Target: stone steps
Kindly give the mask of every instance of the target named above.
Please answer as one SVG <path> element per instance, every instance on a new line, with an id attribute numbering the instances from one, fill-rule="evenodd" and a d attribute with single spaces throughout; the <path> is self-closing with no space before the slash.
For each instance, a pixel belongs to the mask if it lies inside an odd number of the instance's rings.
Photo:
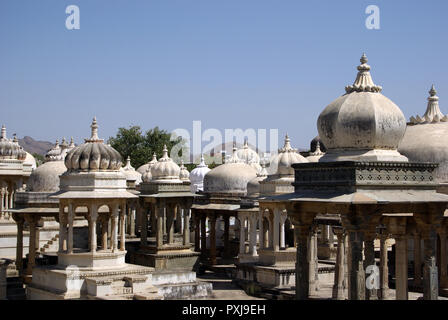
<path id="1" fill-rule="evenodd" d="M 55 252 L 57 252 L 59 248 L 59 234 L 57 234 L 47 242 L 44 246 L 40 248 L 40 253 Z"/>

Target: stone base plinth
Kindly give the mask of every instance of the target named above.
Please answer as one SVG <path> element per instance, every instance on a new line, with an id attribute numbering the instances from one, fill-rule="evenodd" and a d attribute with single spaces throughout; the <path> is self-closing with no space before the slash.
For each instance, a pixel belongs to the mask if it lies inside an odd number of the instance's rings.
<path id="1" fill-rule="evenodd" d="M 195 272 L 191 271 L 159 271 L 153 273 L 153 285 L 158 288 L 159 294 L 165 298 L 163 299 L 191 299 L 206 298 L 212 294 L 212 284 L 208 282 L 203 282 L 197 281 Z"/>
<path id="2" fill-rule="evenodd" d="M 127 264 L 124 264 L 118 268 L 106 268 L 102 267 L 90 268 L 86 267 L 80 268 L 73 266 L 64 266 L 63 265 L 34 267 L 32 282 L 27 287 L 27 299 L 32 300 L 55 300 L 78 299 L 101 299 L 114 297 L 120 299 L 127 299 L 131 296 L 136 295 L 154 297 L 158 295 L 158 289 L 152 285 L 152 278 L 153 268 L 146 267 Z"/>
<path id="3" fill-rule="evenodd" d="M 288 265 L 278 266 L 262 266 L 254 264 L 242 264 L 238 263 L 236 266 L 236 279 L 241 280 L 253 282 L 260 284 L 260 285 L 275 288 L 292 288 L 295 284 L 295 264 L 293 263 Z"/>
<path id="4" fill-rule="evenodd" d="M 238 262 L 241 263 L 251 263 L 258 262 L 259 258 L 258 255 L 246 254 L 239 254 L 238 257 Z"/>
<path id="5" fill-rule="evenodd" d="M 271 249 L 260 249 L 258 252 L 259 257 L 258 264 L 266 266 L 280 266 L 285 264 L 289 265 L 290 263 L 294 264 L 296 260 L 296 248 L 288 248 L 284 250 L 274 251 Z"/>
<path id="6" fill-rule="evenodd" d="M 62 266 L 76 266 L 79 268 L 117 268 L 121 267 L 125 265 L 125 259 L 126 251 L 118 251 L 112 252 L 110 249 L 105 251 L 98 251 L 94 253 L 90 252 L 80 251 L 76 251 L 70 254 L 58 252 L 58 264 Z"/>
<path id="7" fill-rule="evenodd" d="M 138 251 L 130 253 L 130 262 L 135 264 L 147 266 L 155 268 L 157 270 L 181 270 L 192 271 L 198 263 L 200 253 L 192 251 L 190 245 L 185 246 L 183 245 L 166 245 L 162 247 L 148 246 L 141 247 Z"/>

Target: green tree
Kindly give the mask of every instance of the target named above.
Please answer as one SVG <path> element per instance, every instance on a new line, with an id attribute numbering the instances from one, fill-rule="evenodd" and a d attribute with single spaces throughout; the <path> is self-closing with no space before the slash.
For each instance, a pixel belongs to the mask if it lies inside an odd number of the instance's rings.
<path id="1" fill-rule="evenodd" d="M 159 159 L 163 155 L 163 146 L 166 144 L 169 154 L 172 148 L 172 147 L 179 143 L 185 145 L 185 141 L 180 137 L 176 137 L 167 131 L 156 127 L 143 133 L 139 126 L 130 126 L 129 129 L 125 128 L 119 128 L 116 136 L 109 138 L 108 143 L 120 153 L 124 161 L 129 155 L 131 158 L 131 165 L 135 168 L 137 168 L 151 160 L 154 151 Z"/>
<path id="2" fill-rule="evenodd" d="M 38 166 L 45 162 L 44 156 L 41 156 L 43 155 L 37 153 L 33 153 L 32 156 L 35 158 L 36 162 L 36 166 Z"/>

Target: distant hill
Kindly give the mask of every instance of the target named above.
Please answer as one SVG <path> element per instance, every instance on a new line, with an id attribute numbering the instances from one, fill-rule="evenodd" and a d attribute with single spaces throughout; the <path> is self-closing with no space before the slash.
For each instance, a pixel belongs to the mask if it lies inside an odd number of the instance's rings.
<path id="1" fill-rule="evenodd" d="M 41 155 L 43 156 L 48 152 L 46 151 L 50 150 L 54 145 L 55 144 L 47 141 L 37 141 L 32 138 L 33 137 L 26 136 L 22 139 L 19 139 L 19 145 L 23 147 L 25 150 L 31 154 L 36 153 Z"/>

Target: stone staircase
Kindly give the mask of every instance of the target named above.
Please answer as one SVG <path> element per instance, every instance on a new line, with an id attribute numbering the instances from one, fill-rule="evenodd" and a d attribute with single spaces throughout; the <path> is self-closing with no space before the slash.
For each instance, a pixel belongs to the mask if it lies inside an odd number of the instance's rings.
<path id="1" fill-rule="evenodd" d="M 45 253 L 52 252 L 57 252 L 59 248 L 59 234 L 57 234 L 49 240 L 40 248 L 39 252 L 43 254 Z"/>

